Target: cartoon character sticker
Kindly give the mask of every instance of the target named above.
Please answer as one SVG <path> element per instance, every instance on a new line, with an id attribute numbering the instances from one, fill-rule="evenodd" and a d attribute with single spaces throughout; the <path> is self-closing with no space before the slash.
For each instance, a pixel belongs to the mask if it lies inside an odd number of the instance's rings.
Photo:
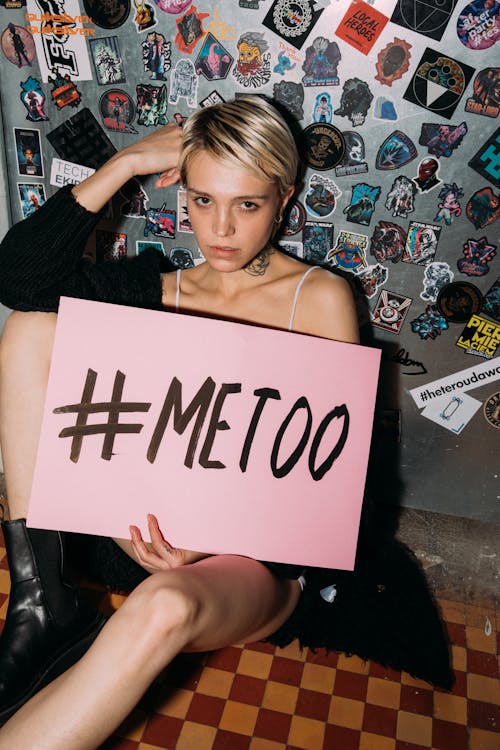
<path id="1" fill-rule="evenodd" d="M 500 38 L 500 3 L 495 0 L 472 0 L 472 2 L 466 5 L 461 12 L 457 21 L 457 35 L 462 44 L 468 48 L 474 50 L 482 50 L 487 49 L 494 45 Z"/>
<path id="2" fill-rule="evenodd" d="M 423 290 L 420 294 L 420 298 L 429 302 L 436 302 L 439 294 L 443 288 L 451 283 L 455 276 L 448 263 L 439 261 L 434 261 L 425 266 L 423 278 Z"/>
<path id="3" fill-rule="evenodd" d="M 482 311 L 500 323 L 500 276 L 488 290 L 484 295 Z"/>
<path id="4" fill-rule="evenodd" d="M 422 340 L 435 339 L 444 330 L 448 329 L 448 323 L 438 310 L 435 305 L 428 305 L 423 313 L 411 322 L 411 330 L 419 335 Z"/>
<path id="5" fill-rule="evenodd" d="M 500 109 L 500 68 L 491 68 L 482 69 L 476 76 L 473 83 L 473 92 L 471 97 L 466 100 L 465 111 L 494 118 L 498 117 Z"/>
<path id="6" fill-rule="evenodd" d="M 302 232 L 303 252 L 303 256 L 306 261 L 313 263 L 320 263 L 324 262 L 325 258 L 333 243 L 333 225 L 325 222 L 319 222 L 307 221 Z"/>
<path id="7" fill-rule="evenodd" d="M 96 74 L 96 80 L 99 85 L 118 84 L 126 81 L 125 75 L 123 61 L 119 48 L 118 38 L 115 36 L 96 39 L 90 39 L 89 43 Z"/>
<path id="8" fill-rule="evenodd" d="M 187 192 L 183 189 L 179 189 L 177 193 L 177 231 L 189 233 L 193 233 L 193 231 L 189 216 L 187 204 Z"/>
<path id="9" fill-rule="evenodd" d="M 371 322 L 375 326 L 392 333 L 399 334 L 405 318 L 412 301 L 412 299 L 388 290 L 383 289 L 380 293 L 374 309 L 371 315 Z"/>
<path id="10" fill-rule="evenodd" d="M 351 203 L 344 208 L 343 212 L 346 216 L 347 220 L 351 222 L 365 225 L 369 225 L 375 206 L 381 191 L 380 186 L 372 186 L 365 183 L 359 183 L 353 186 L 352 191 Z"/>
<path id="11" fill-rule="evenodd" d="M 380 264 L 390 260 L 394 263 L 398 262 L 401 258 L 405 249 L 406 239 L 406 232 L 401 226 L 393 222 L 382 220 L 377 223 L 371 238 L 370 252 Z"/>
<path id="12" fill-rule="evenodd" d="M 249 31 L 241 35 L 237 43 L 238 53 L 238 59 L 233 69 L 232 73 L 238 84 L 246 88 L 257 88 L 268 83 L 271 77 L 269 44 L 264 37 L 263 32 Z"/>
<path id="13" fill-rule="evenodd" d="M 33 36 L 23 27 L 10 22 L 2 33 L 0 41 L 1 47 L 4 54 L 8 61 L 20 68 L 24 66 L 32 67 L 31 66 L 36 54 Z"/>
<path id="14" fill-rule="evenodd" d="M 345 231 L 340 231 L 337 238 L 335 246 L 328 253 L 325 260 L 334 267 L 338 267 L 346 271 L 357 273 L 359 270 L 367 265 L 366 258 L 366 250 L 368 243 L 368 238 L 366 235 Z"/>
<path id="15" fill-rule="evenodd" d="M 40 132 L 35 129 L 28 129 L 14 128 L 14 135 L 16 147 L 17 164 L 18 174 L 40 177 L 44 176 L 42 155 L 40 139 Z"/>
<path id="16" fill-rule="evenodd" d="M 195 63 L 196 73 L 203 76 L 208 80 L 218 80 L 226 78 L 231 67 L 234 61 L 233 57 L 216 37 L 212 33 L 207 33 L 204 39 Z"/>
<path id="17" fill-rule="evenodd" d="M 282 76 L 286 75 L 289 70 L 293 70 L 296 66 L 297 62 L 292 62 L 291 56 L 288 50 L 280 49 L 279 53 L 278 51 L 277 61 L 273 68 L 273 72 L 274 72 Z"/>
<path id="18" fill-rule="evenodd" d="M 31 76 L 29 76 L 26 81 L 20 83 L 21 89 L 20 97 L 22 102 L 26 108 L 27 112 L 26 118 L 32 122 L 41 121 L 45 121 L 49 119 L 44 110 L 45 95 L 39 81 Z"/>
<path id="19" fill-rule="evenodd" d="M 142 57 L 144 70 L 150 73 L 150 79 L 155 80 L 166 80 L 165 73 L 170 70 L 171 46 L 170 42 L 167 42 L 164 35 L 154 31 L 147 34 L 146 38 L 142 43 Z"/>
<path id="20" fill-rule="evenodd" d="M 209 16 L 209 13 L 198 13 L 196 6 L 192 5 L 187 13 L 180 18 L 176 20 L 177 32 L 175 41 L 180 52 L 187 54 L 191 54 L 199 39 L 204 35 L 203 24 L 203 20 Z"/>
<path id="21" fill-rule="evenodd" d="M 369 299 L 373 298 L 378 290 L 388 279 L 388 269 L 379 263 L 370 265 L 356 269 L 356 276 L 361 283 L 365 296 Z"/>
<path id="22" fill-rule="evenodd" d="M 435 158 L 429 157 L 421 161 L 418 168 L 418 174 L 413 180 L 420 192 L 426 192 L 436 187 L 442 182 L 438 177 L 439 163 Z"/>
<path id="23" fill-rule="evenodd" d="M 72 81 L 68 73 L 62 75 L 57 68 L 52 68 L 52 75 L 48 75 L 48 81 L 52 84 L 51 99 L 59 110 L 68 105 L 74 107 L 78 106 L 81 101 L 81 95 L 77 88 L 76 84 Z"/>
<path id="24" fill-rule="evenodd" d="M 281 227 L 281 231 L 284 236 L 291 236 L 296 234 L 302 230 L 306 221 L 306 211 L 303 205 L 300 201 L 295 201 L 287 206 L 283 223 Z"/>
<path id="25" fill-rule="evenodd" d="M 320 36 L 315 39 L 310 47 L 306 48 L 305 59 L 302 65 L 304 73 L 302 80 L 303 86 L 335 86 L 339 85 L 338 71 L 338 65 L 341 59 L 341 54 L 338 45 L 335 41 L 331 41 L 324 37 Z"/>
<path id="26" fill-rule="evenodd" d="M 391 87 L 393 82 L 401 78 L 408 70 L 411 57 L 409 49 L 413 46 L 404 40 L 395 37 L 393 41 L 387 44 L 379 53 L 377 59 L 376 68 L 377 74 L 374 79 L 381 83 Z"/>
<path id="27" fill-rule="evenodd" d="M 439 310 L 449 322 L 458 323 L 464 323 L 469 320 L 472 314 L 476 314 L 480 312 L 483 302 L 483 296 L 476 286 L 468 282 L 454 282 L 452 283 L 447 283 L 440 288 L 436 300 L 436 304 Z M 451 279 L 455 276 L 450 269 Z"/>
<path id="28" fill-rule="evenodd" d="M 134 0 L 135 13 L 133 19 L 138 33 L 140 33 L 156 26 L 156 15 L 153 6 L 148 3 Z"/>
<path id="29" fill-rule="evenodd" d="M 313 122 L 327 123 L 331 123 L 333 111 L 332 107 L 330 94 L 326 92 L 317 95 L 313 110 L 312 116 Z"/>
<path id="30" fill-rule="evenodd" d="M 168 120 L 167 114 L 168 96 L 166 84 L 157 87 L 147 84 L 137 84 L 136 88 L 137 98 L 137 124 L 149 127 L 154 127 L 167 124 Z"/>
<path id="31" fill-rule="evenodd" d="M 140 181 L 136 178 L 132 178 L 120 189 L 120 193 L 126 200 L 122 205 L 120 211 L 121 215 L 132 218 L 142 218 L 146 215 L 147 205 L 149 198 Z"/>
<path id="32" fill-rule="evenodd" d="M 192 0 L 153 0 L 159 9 L 169 14 L 179 14 L 188 8 L 191 4 Z"/>
<path id="33" fill-rule="evenodd" d="M 405 250 L 401 259 L 405 262 L 421 265 L 425 265 L 433 260 L 436 253 L 441 227 L 434 225 L 416 221 L 411 221 L 408 229 Z"/>
<path id="34" fill-rule="evenodd" d="M 99 110 L 105 127 L 109 130 L 117 132 L 134 133 L 138 132 L 132 124 L 135 116 L 135 106 L 131 98 L 125 91 L 118 89 L 110 89 L 101 96 L 99 103 Z"/>
<path id="35" fill-rule="evenodd" d="M 475 192 L 468 201 L 466 208 L 466 213 L 467 217 L 473 224 L 476 229 L 482 228 L 496 221 L 500 216 L 500 196 L 495 195 L 490 187 L 485 187 Z"/>
<path id="36" fill-rule="evenodd" d="M 199 77 L 196 74 L 194 64 L 190 58 L 183 58 L 178 60 L 174 68 L 171 72 L 171 88 L 168 102 L 176 105 L 181 97 L 186 99 L 187 105 L 191 108 L 196 108 L 197 104 L 197 93 Z"/>
<path id="37" fill-rule="evenodd" d="M 99 261 L 117 261 L 127 255 L 127 234 L 105 230 L 96 230 L 96 259 Z"/>
<path id="38" fill-rule="evenodd" d="M 308 211 L 314 218 L 324 218 L 333 212 L 336 206 L 336 200 L 341 196 L 342 192 L 333 180 L 325 176 L 315 173 L 310 178 L 308 191 L 305 197 L 305 203 Z"/>
<path id="39" fill-rule="evenodd" d="M 34 184 L 18 183 L 19 198 L 23 217 L 24 219 L 36 212 L 45 202 L 45 189 L 43 184 L 39 183 Z"/>
<path id="40" fill-rule="evenodd" d="M 392 216 L 398 216 L 405 218 L 414 211 L 414 198 L 417 191 L 415 183 L 405 176 L 398 176 L 394 181 L 385 201 L 385 208 L 392 212 Z"/>
<path id="41" fill-rule="evenodd" d="M 194 260 L 193 253 L 190 249 L 183 247 L 178 247 L 170 248 L 169 254 L 169 258 L 175 267 L 182 269 L 193 268 L 195 264 Z"/>
<path id="42" fill-rule="evenodd" d="M 496 256 L 496 246 L 489 244 L 487 238 L 483 236 L 480 240 L 469 239 L 464 243 L 463 248 L 464 258 L 458 259 L 457 264 L 459 271 L 471 277 L 477 277 L 482 276 L 489 272 L 489 262 Z"/>
<path id="43" fill-rule="evenodd" d="M 464 121 L 457 126 L 453 125 L 424 123 L 421 128 L 421 132 L 419 140 L 419 144 L 427 146 L 429 153 L 437 157 L 450 157 L 455 149 L 461 144 L 463 139 L 468 131 L 467 124 Z"/>
<path id="44" fill-rule="evenodd" d="M 150 232 L 156 236 L 165 237 L 175 239 L 176 219 L 176 211 L 167 209 L 165 203 L 159 208 L 151 208 L 146 211 L 146 220 L 143 232 L 144 237 L 148 237 Z"/>
<path id="45" fill-rule="evenodd" d="M 444 219 L 446 225 L 451 225 L 453 218 L 460 216 L 462 212 L 459 202 L 459 198 L 463 197 L 464 191 L 454 182 L 452 183 L 445 183 L 439 193 L 438 211 L 433 221 L 440 221 Z"/>
<path id="46" fill-rule="evenodd" d="M 292 81 L 286 79 L 274 84 L 273 89 L 273 97 L 277 102 L 281 104 L 298 120 L 304 117 L 303 105 L 304 99 L 304 90 L 302 84 Z"/>
<path id="47" fill-rule="evenodd" d="M 343 87 L 340 103 L 340 107 L 334 111 L 334 115 L 348 117 L 354 127 L 363 125 L 373 97 L 367 83 L 357 78 L 351 78 L 346 81 Z"/>
<path id="48" fill-rule="evenodd" d="M 377 153 L 375 165 L 377 169 L 384 170 L 390 170 L 397 169 L 407 164 L 417 156 L 417 149 L 409 137 L 403 131 L 397 130 L 388 135 L 379 148 Z"/>
<path id="49" fill-rule="evenodd" d="M 364 173 L 368 172 L 368 165 L 365 159 L 365 146 L 364 141 L 361 135 L 354 131 L 343 131 L 343 135 L 345 143 L 345 150 L 340 165 L 335 167 L 335 176 L 340 177 Z"/>

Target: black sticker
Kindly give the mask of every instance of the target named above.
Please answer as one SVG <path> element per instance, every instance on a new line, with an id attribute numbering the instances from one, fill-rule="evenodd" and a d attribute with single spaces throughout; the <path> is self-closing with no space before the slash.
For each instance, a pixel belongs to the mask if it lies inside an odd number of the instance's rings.
<path id="1" fill-rule="evenodd" d="M 314 9 L 319 4 L 313 0 L 275 0 L 263 20 L 263 24 L 287 42 L 298 49 L 302 47 L 310 32 L 322 13 L 324 8 Z"/>
<path id="2" fill-rule="evenodd" d="M 496 187 L 500 187 L 500 128 L 498 128 L 482 146 L 479 150 L 469 162 L 469 166 L 488 180 Z"/>
<path id="3" fill-rule="evenodd" d="M 328 123 L 315 123 L 304 128 L 304 133 L 306 148 L 305 161 L 311 167 L 317 170 L 322 171 L 331 169 L 341 163 L 345 150 L 345 141 L 342 132 L 334 126 Z"/>
<path id="4" fill-rule="evenodd" d="M 390 20 L 394 23 L 398 25 L 416 32 L 424 36 L 437 40 L 441 39 L 455 7 L 457 0 L 438 0 L 432 4 L 426 0 L 398 0 L 395 8 Z"/>
<path id="5" fill-rule="evenodd" d="M 467 282 L 453 282 L 446 285 L 439 291 L 436 302 L 436 306 L 444 317 L 449 321 L 455 323 L 466 323 L 472 315 L 480 312 L 483 302 L 482 294 L 476 286 Z"/>
<path id="6" fill-rule="evenodd" d="M 117 0 L 114 2 L 101 2 L 101 0 L 83 0 L 83 5 L 87 15 L 91 17 L 93 23 L 102 28 L 109 29 L 115 29 L 122 25 L 128 17 L 131 9 L 131 5 L 130 0 Z"/>
<path id="7" fill-rule="evenodd" d="M 406 100 L 449 120 L 454 112 L 473 74 L 475 69 L 438 51 L 427 48 L 421 58 L 415 73 L 403 97 Z"/>

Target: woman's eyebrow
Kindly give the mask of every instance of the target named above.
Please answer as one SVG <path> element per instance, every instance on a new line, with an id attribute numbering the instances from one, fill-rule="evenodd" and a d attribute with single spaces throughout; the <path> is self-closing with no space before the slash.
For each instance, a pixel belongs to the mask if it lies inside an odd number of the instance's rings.
<path id="1" fill-rule="evenodd" d="M 266 194 L 253 194 L 251 195 L 236 196 L 232 199 L 238 201 L 259 199 L 262 200 L 267 199 L 269 196 Z M 195 193 L 198 195 L 211 198 L 212 196 L 207 192 L 203 190 L 200 190 L 194 187 L 188 187 L 187 190 L 188 193 Z"/>

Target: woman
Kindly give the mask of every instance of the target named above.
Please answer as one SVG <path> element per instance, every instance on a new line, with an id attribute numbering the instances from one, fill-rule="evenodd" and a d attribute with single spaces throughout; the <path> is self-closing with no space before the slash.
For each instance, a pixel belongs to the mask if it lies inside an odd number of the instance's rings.
<path id="1" fill-rule="evenodd" d="M 196 112 L 181 130 L 172 124 L 118 153 L 91 177 L 65 194 L 61 191 L 41 208 L 28 228 L 25 221 L 13 228 L 4 240 L 0 274 L 0 291 L 6 304 L 21 310 L 55 310 L 61 293 L 166 310 L 178 309 L 353 342 L 358 340 L 355 310 L 348 283 L 324 270 L 311 268 L 275 250 L 271 242 L 294 191 L 299 156 L 286 122 L 268 102 L 253 95 Z M 147 516 L 152 542 L 146 546 L 137 527 L 131 526 L 131 540 L 119 543 L 151 575 L 138 585 L 104 627 L 83 609 L 78 594 L 71 590 L 71 602 L 57 603 L 70 624 L 66 650 L 69 664 L 95 639 L 85 656 L 27 702 L 0 730 L 0 749 L 33 748 L 95 749 L 120 724 L 158 674 L 181 651 L 207 651 L 235 643 L 273 637 L 299 609 L 304 572 L 296 566 L 266 564 L 237 555 L 211 555 L 170 547 L 153 516 Z M 40 600 L 47 588 L 65 588 L 53 579 L 61 558 L 40 564 L 46 537 L 34 544 L 24 524 L 33 469 L 56 315 L 15 311 L 7 323 L 3 337 L 0 403 L 2 445 L 12 521 L 3 525 L 7 540 L 13 527 L 28 535 L 32 566 L 37 568 Z M 160 172 L 156 187 L 167 187 L 181 180 L 186 189 L 190 222 L 206 262 L 178 273 L 163 273 L 159 254 L 150 250 L 133 259 L 94 266 L 80 259 L 83 244 L 106 201 L 133 176 Z M 29 674 L 25 666 L 25 682 L 15 706 L 6 709 L 7 716 L 46 682 Z M 65 236 L 53 246 L 46 238 L 51 220 L 58 222 Z M 16 648 L 15 625 L 7 628 L 9 649 Z M 10 569 L 16 569 L 16 545 L 12 543 L 9 552 Z M 34 265 L 35 250 L 23 250 L 30 235 L 40 257 Z M 50 663 L 52 635 L 41 639 Z M 45 582 L 42 568 L 49 569 Z"/>

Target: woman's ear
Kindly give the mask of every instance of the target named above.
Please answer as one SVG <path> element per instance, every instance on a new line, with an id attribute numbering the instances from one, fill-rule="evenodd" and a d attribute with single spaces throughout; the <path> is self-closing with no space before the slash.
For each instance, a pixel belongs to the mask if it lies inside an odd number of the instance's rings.
<path id="1" fill-rule="evenodd" d="M 284 214 L 283 213 L 287 205 L 294 194 L 295 192 L 295 186 L 293 185 L 288 188 L 281 201 L 280 214 Z"/>
<path id="2" fill-rule="evenodd" d="M 159 175 L 154 184 L 156 188 L 166 188 L 180 181 L 180 173 L 177 167 L 172 167 Z"/>

